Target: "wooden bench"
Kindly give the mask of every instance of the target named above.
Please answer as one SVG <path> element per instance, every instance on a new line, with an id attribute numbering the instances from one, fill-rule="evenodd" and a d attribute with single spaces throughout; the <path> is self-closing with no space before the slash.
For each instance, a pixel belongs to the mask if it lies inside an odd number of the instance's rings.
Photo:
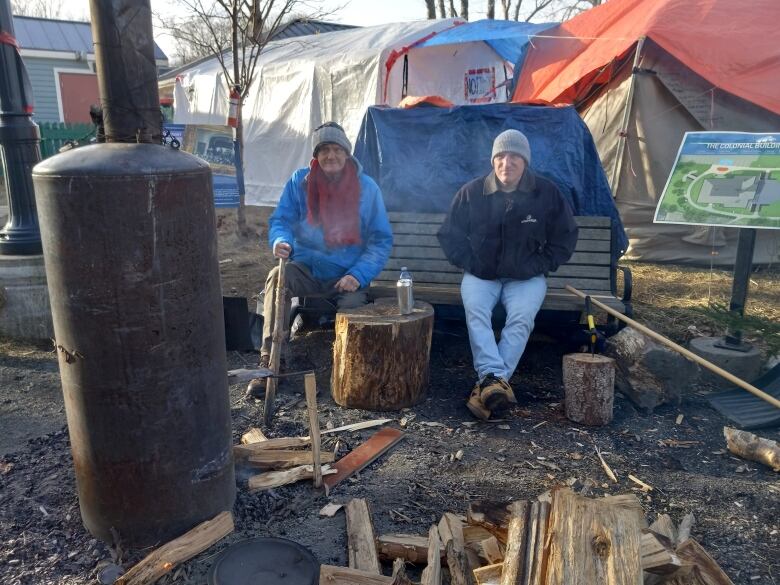
<path id="1" fill-rule="evenodd" d="M 631 301 L 632 281 L 630 269 L 617 265 L 615 252 L 616 240 L 610 217 L 578 216 L 574 217 L 579 227 L 579 237 L 575 251 L 570 260 L 548 276 L 548 291 L 541 310 L 564 311 L 583 311 L 583 301 L 564 290 L 566 283 L 575 287 L 628 316 L 632 313 Z M 371 284 L 369 295 L 373 298 L 395 295 L 396 282 L 402 267 L 407 267 L 412 272 L 415 298 L 436 305 L 461 305 L 460 286 L 462 271 L 448 262 L 435 236 L 446 215 L 405 212 L 389 212 L 394 238 L 394 246 L 385 268 Z M 617 292 L 617 271 L 623 271 L 623 293 L 619 296 Z"/>

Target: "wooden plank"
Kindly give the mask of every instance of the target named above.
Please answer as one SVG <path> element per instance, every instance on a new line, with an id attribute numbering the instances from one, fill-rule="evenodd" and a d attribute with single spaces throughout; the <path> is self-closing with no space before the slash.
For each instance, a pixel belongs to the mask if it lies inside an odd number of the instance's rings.
<path id="1" fill-rule="evenodd" d="M 442 580 L 441 573 L 441 564 L 442 548 L 439 533 L 436 525 L 432 525 L 429 531 L 428 540 L 428 545 L 427 567 L 422 571 L 421 581 L 421 585 L 441 585 Z"/>
<path id="2" fill-rule="evenodd" d="M 234 531 L 234 523 L 232 513 L 226 510 L 210 520 L 204 522 L 177 538 L 155 550 L 121 576 L 115 581 L 116 585 L 150 585 L 172 570 L 181 563 L 197 555 Z"/>
<path id="3" fill-rule="evenodd" d="M 394 245 L 399 246 L 429 247 L 434 248 L 439 248 L 440 244 L 436 235 L 422 235 L 400 234 L 393 233 L 393 241 Z"/>
<path id="4" fill-rule="evenodd" d="M 247 444 L 256 443 L 266 441 L 268 440 L 260 428 L 251 428 L 241 436 L 241 444 Z"/>
<path id="5" fill-rule="evenodd" d="M 575 249 L 578 252 L 609 252 L 611 248 L 611 240 L 596 240 L 578 239 Z"/>
<path id="6" fill-rule="evenodd" d="M 412 273 L 413 280 L 417 280 L 418 273 L 422 271 L 447 272 L 462 274 L 463 270 L 451 264 L 448 260 L 424 259 L 400 259 L 390 258 L 386 264 L 384 269 L 385 271 L 394 270 L 399 270 L 404 266 L 408 268 Z M 395 279 L 399 276 L 395 274 Z"/>
<path id="7" fill-rule="evenodd" d="M 378 431 L 366 441 L 337 462 L 333 467 L 337 470 L 336 474 L 325 478 L 323 482 L 326 488 L 326 496 L 340 482 L 361 470 L 383 454 L 403 438 L 404 434 L 399 430 L 391 428 L 385 428 Z"/>
<path id="8" fill-rule="evenodd" d="M 606 216 L 575 216 L 575 221 L 579 227 L 604 227 L 609 228 L 611 225 L 611 218 Z"/>
<path id="9" fill-rule="evenodd" d="M 717 563 L 699 543 L 693 539 L 688 539 L 677 547 L 676 553 L 681 560 L 685 562 L 693 565 L 693 570 L 691 575 L 682 579 L 679 583 L 689 585 L 734 585 L 733 581 L 726 575 Z M 670 585 L 678 585 L 678 580 L 670 581 Z"/>
<path id="10" fill-rule="evenodd" d="M 391 252 L 391 257 L 399 259 L 407 258 L 428 259 L 436 259 L 447 260 L 446 256 L 441 248 L 422 248 L 414 246 L 406 246 L 394 245 Z"/>
<path id="11" fill-rule="evenodd" d="M 344 567 L 332 566 L 323 564 L 320 567 L 319 585 L 394 585 L 394 581 L 393 577 L 389 577 L 365 571 Z"/>
<path id="12" fill-rule="evenodd" d="M 310 451 L 302 451 L 282 449 L 265 450 L 252 453 L 248 458 L 248 462 L 252 465 L 263 468 L 272 469 L 286 469 L 292 467 L 304 465 L 312 465 L 314 462 L 314 454 Z M 324 463 L 332 463 L 335 459 L 334 454 L 329 452 L 320 453 L 320 460 Z"/>
<path id="13" fill-rule="evenodd" d="M 507 543 L 502 570 L 501 585 L 521 585 L 525 576 L 525 561 L 528 542 L 529 513 L 531 506 L 528 501 L 520 501 L 513 508 L 513 512 L 509 519 L 507 535 Z"/>
<path id="14" fill-rule="evenodd" d="M 313 465 L 303 465 L 289 469 L 274 471 L 269 471 L 250 477 L 248 481 L 248 487 L 251 492 L 264 490 L 279 487 L 304 480 L 313 479 L 314 475 Z M 320 473 L 324 476 L 335 474 L 335 470 L 331 469 L 329 465 L 323 465 Z"/>
<path id="15" fill-rule="evenodd" d="M 609 280 L 599 279 L 594 279 L 571 277 L 558 277 L 550 275 L 547 279 L 547 285 L 548 289 L 564 289 L 567 284 L 581 290 L 602 291 L 600 294 L 609 293 L 610 289 L 610 284 Z"/>
<path id="16" fill-rule="evenodd" d="M 589 585 L 595 583 L 606 585 L 643 585 L 643 576 L 640 559 L 642 522 L 632 507 L 615 505 L 602 499 L 590 499 L 574 494 L 570 489 L 558 489 L 553 491 L 551 512 L 547 531 L 549 546 L 546 556 L 546 570 L 545 585 Z"/>
<path id="17" fill-rule="evenodd" d="M 316 391 L 316 381 L 315 374 L 311 373 L 307 373 L 304 378 L 305 392 L 310 431 L 310 435 L 312 445 L 313 465 L 313 476 L 314 486 L 318 489 L 322 484 L 320 442 L 320 430 L 317 405 Z"/>
<path id="18" fill-rule="evenodd" d="M 392 230 L 394 234 L 436 235 L 440 228 L 441 224 L 425 223 L 396 222 L 392 224 Z"/>
<path id="19" fill-rule="evenodd" d="M 241 445 L 237 445 L 233 447 L 234 458 L 239 460 L 248 458 L 252 455 L 262 451 L 273 450 L 281 450 L 299 447 L 307 447 L 311 440 L 307 437 L 282 437 L 284 438 L 269 439 L 262 441 Z"/>
<path id="20" fill-rule="evenodd" d="M 580 228 L 578 234 L 578 239 L 589 240 L 611 240 L 611 229 L 595 228 Z"/>
<path id="21" fill-rule="evenodd" d="M 555 271 L 549 274 L 550 276 L 557 277 L 581 277 L 593 279 L 601 279 L 609 282 L 612 270 L 610 266 L 582 265 L 576 265 L 566 264 L 561 266 Z"/>
<path id="22" fill-rule="evenodd" d="M 611 266 L 612 259 L 609 253 L 591 252 L 574 252 L 570 259 L 568 260 L 567 265 L 578 264 L 602 266 Z"/>
<path id="23" fill-rule="evenodd" d="M 464 276 L 460 273 L 433 272 L 427 271 L 422 272 L 413 272 L 413 279 L 416 287 L 417 283 L 453 284 L 459 284 Z M 390 281 L 398 276 L 397 272 L 383 271 L 377 277 L 378 280 L 383 280 Z"/>
<path id="24" fill-rule="evenodd" d="M 500 585 L 502 579 L 503 569 L 503 563 L 497 563 L 495 564 L 487 565 L 474 570 L 474 575 L 477 585 Z"/>
<path id="25" fill-rule="evenodd" d="M 391 223 L 401 222 L 418 223 L 431 223 L 442 224 L 447 215 L 443 213 L 428 213 L 406 212 L 389 211 L 388 216 Z"/>
<path id="26" fill-rule="evenodd" d="M 439 523 L 439 534 L 446 553 L 448 566 L 450 573 L 450 581 L 452 585 L 475 585 L 473 570 L 479 567 L 479 563 L 468 554 L 465 545 L 462 522 L 455 514 L 447 512 L 443 515 Z"/>
<path id="27" fill-rule="evenodd" d="M 421 535 L 395 534 L 379 535 L 376 539 L 377 553 L 381 561 L 390 562 L 397 558 L 401 558 L 410 563 L 415 564 L 422 564 L 427 562 L 428 554 L 428 546 L 429 538 Z"/>
<path id="28" fill-rule="evenodd" d="M 348 550 L 349 566 L 352 568 L 373 573 L 382 574 L 377 553 L 372 519 L 367 500 L 355 498 L 349 501 L 345 507 L 348 544 Z"/>

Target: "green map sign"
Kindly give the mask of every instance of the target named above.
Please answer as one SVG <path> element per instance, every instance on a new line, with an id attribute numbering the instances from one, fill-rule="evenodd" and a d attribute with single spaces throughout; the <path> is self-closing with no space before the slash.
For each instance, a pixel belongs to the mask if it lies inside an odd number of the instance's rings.
<path id="1" fill-rule="evenodd" d="M 685 134 L 674 165 L 656 209 L 654 223 L 664 223 L 780 229 L 780 133 L 711 132 L 690 132 Z"/>

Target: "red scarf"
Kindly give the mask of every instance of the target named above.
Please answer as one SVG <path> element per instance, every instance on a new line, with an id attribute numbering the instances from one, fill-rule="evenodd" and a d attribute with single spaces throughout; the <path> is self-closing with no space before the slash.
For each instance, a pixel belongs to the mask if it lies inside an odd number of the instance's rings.
<path id="1" fill-rule="evenodd" d="M 360 199 L 360 188 L 356 168 L 352 161 L 347 162 L 339 179 L 334 181 L 329 179 L 322 170 L 317 160 L 312 158 L 307 183 L 307 221 L 312 225 L 322 227 L 326 244 L 331 247 L 361 244 L 359 207 Z"/>

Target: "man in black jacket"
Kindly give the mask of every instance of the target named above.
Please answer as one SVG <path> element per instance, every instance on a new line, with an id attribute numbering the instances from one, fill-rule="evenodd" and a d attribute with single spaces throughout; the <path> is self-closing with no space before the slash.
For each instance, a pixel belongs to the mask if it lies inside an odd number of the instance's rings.
<path id="1" fill-rule="evenodd" d="M 578 234 L 571 207 L 555 184 L 530 169 L 531 152 L 527 137 L 517 130 L 506 130 L 495 139 L 492 152 L 493 173 L 465 184 L 455 196 L 449 213 L 438 234 L 439 241 L 449 261 L 464 270 L 461 289 L 474 365 L 478 379 L 466 404 L 475 416 L 486 419 L 493 413 L 506 409 L 515 399 L 509 381 L 522 355 L 546 293 L 546 275 L 568 260 L 575 247 Z M 493 331 L 491 319 L 494 308 L 499 301 L 504 306 L 507 316 L 498 344 Z"/>

